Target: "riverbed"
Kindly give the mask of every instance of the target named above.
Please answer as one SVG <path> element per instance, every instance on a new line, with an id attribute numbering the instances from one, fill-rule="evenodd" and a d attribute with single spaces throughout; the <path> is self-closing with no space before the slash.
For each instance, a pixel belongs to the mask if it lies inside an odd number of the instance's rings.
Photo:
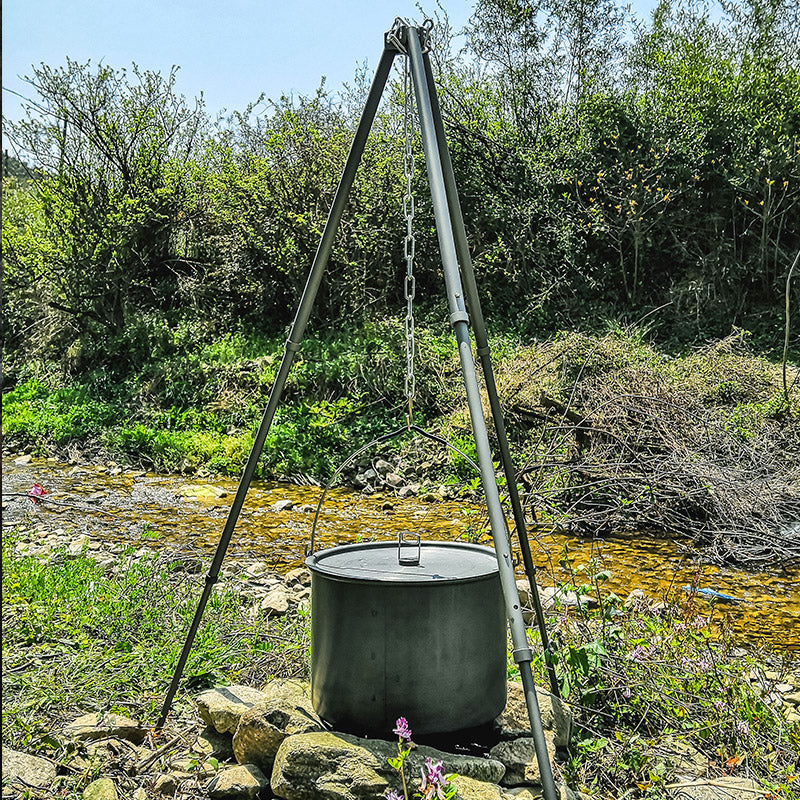
<path id="1" fill-rule="evenodd" d="M 116 464 L 65 464 L 52 460 L 16 456 L 2 459 L 3 529 L 18 528 L 37 538 L 59 531 L 74 539 L 85 534 L 93 540 L 142 547 L 191 546 L 207 556 L 209 566 L 238 484 L 234 479 L 203 479 L 177 475 L 160 475 L 127 469 Z M 606 569 L 611 575 L 603 586 L 623 598 L 638 587 L 655 599 L 668 599 L 691 585 L 736 597 L 738 602 L 708 603 L 709 614 L 728 615 L 734 635 L 742 645 L 769 643 L 780 651 L 800 651 L 800 564 L 759 573 L 706 564 L 680 542 L 641 535 L 599 539 L 580 538 L 534 526 L 529 534 L 539 585 L 548 588 L 569 580 L 570 572 L 579 576 Z M 315 549 L 371 539 L 396 539 L 400 531 L 420 533 L 423 539 L 479 541 L 490 546 L 482 506 L 454 500 L 425 501 L 416 497 L 400 498 L 390 491 L 369 495 L 338 487 L 327 493 L 315 528 Z M 309 546 L 321 488 L 255 481 L 250 489 L 226 557 L 227 561 L 259 561 L 281 573 L 302 564 Z M 47 490 L 46 502 L 32 503 L 27 494 L 35 482 Z"/>

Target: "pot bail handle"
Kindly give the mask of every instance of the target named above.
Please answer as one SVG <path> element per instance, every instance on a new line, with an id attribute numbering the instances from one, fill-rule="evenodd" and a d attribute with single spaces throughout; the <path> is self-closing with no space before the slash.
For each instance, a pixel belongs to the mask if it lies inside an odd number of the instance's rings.
<path id="1" fill-rule="evenodd" d="M 402 566 L 418 566 L 420 562 L 421 546 L 420 535 L 415 533 L 407 532 L 398 532 L 398 564 Z M 416 551 L 410 550 L 416 543 Z M 403 549 L 403 545 L 406 545 L 405 555 Z M 410 540 L 416 540 L 412 543 Z"/>

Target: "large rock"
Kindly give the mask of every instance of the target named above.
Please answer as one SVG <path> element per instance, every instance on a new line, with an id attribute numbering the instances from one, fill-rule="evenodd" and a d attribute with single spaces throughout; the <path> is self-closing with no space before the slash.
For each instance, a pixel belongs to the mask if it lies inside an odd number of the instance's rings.
<path id="1" fill-rule="evenodd" d="M 234 733 L 238 725 L 241 716 L 245 711 L 265 698 L 264 693 L 249 686 L 235 685 L 226 687 L 218 687 L 202 692 L 196 699 L 199 715 L 206 724 L 212 726 L 220 733 Z"/>
<path id="2" fill-rule="evenodd" d="M 256 765 L 243 765 L 224 770 L 211 780 L 206 789 L 211 800 L 225 800 L 229 798 L 254 798 L 270 785 L 268 779 Z"/>
<path id="3" fill-rule="evenodd" d="M 276 756 L 271 779 L 272 792 L 285 800 L 328 800 L 332 797 L 342 800 L 362 800 L 383 795 L 388 788 L 403 791 L 399 775 L 388 763 L 387 759 L 397 755 L 397 743 L 379 740 L 365 740 L 348 734 L 325 732 L 293 735 L 283 740 Z M 503 777 L 504 767 L 499 761 L 445 753 L 426 746 L 419 746 L 410 753 L 405 762 L 406 776 L 417 776 L 427 757 L 442 761 L 445 773 L 454 773 L 495 784 Z"/>
<path id="4" fill-rule="evenodd" d="M 3 785 L 12 787 L 16 784 L 22 787 L 44 790 L 48 788 L 56 777 L 56 766 L 48 760 L 6 747 L 2 747 L 1 755 L 2 761 L 2 775 Z"/>
<path id="5" fill-rule="evenodd" d="M 710 780 L 702 780 L 670 784 L 668 788 L 672 790 L 672 796 L 685 800 L 757 800 L 763 796 L 764 790 L 754 780 L 730 776 L 723 776 Z"/>
<path id="6" fill-rule="evenodd" d="M 452 782 L 456 787 L 456 800 L 505 800 L 505 796 L 501 787 L 496 784 L 483 781 L 479 781 L 468 777 L 458 775 L 453 778 Z"/>
<path id="7" fill-rule="evenodd" d="M 495 723 L 499 726 L 502 738 L 509 739 L 530 736 L 531 732 L 525 695 L 521 682 L 515 681 L 507 681 L 507 700 L 505 710 L 497 717 Z M 573 721 L 572 714 L 563 702 L 543 689 L 536 687 L 537 699 L 544 729 L 553 732 L 556 747 L 568 747 L 570 739 Z"/>
<path id="8" fill-rule="evenodd" d="M 324 730 L 322 724 L 314 709 L 310 700 L 299 694 L 282 695 L 277 693 L 245 711 L 242 715 L 233 738 L 233 752 L 238 764 L 255 764 L 269 774 L 281 743 L 287 736 Z"/>
<path id="9" fill-rule="evenodd" d="M 114 782 L 110 778 L 102 777 L 90 783 L 84 790 L 82 796 L 83 800 L 118 800 L 119 796 Z"/>
<path id="10" fill-rule="evenodd" d="M 147 732 L 138 722 L 122 715 L 110 713 L 103 714 L 95 713 L 89 713 L 78 718 L 66 726 L 64 731 L 67 736 L 80 740 L 88 740 L 110 738 L 124 739 L 138 745 L 143 741 Z"/>
<path id="11" fill-rule="evenodd" d="M 506 786 L 535 785 L 541 785 L 541 776 L 533 738 L 526 737 L 500 743 L 491 749 L 490 755 L 505 765 L 506 771 L 500 783 Z M 553 766 L 553 758 L 555 751 L 552 732 L 546 732 L 545 737 L 551 769 L 551 773 L 555 773 Z"/>

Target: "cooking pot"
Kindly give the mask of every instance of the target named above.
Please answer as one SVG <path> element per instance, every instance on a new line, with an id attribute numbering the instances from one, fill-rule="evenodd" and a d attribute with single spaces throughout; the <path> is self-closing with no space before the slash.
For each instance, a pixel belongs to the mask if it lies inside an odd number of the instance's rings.
<path id="1" fill-rule="evenodd" d="M 506 620 L 495 550 L 474 544 L 454 542 L 421 542 L 417 535 L 401 534 L 398 542 L 371 542 L 339 546 L 315 553 L 305 560 L 312 573 L 311 685 L 313 705 L 320 716 L 338 729 L 389 737 L 398 717 L 405 716 L 415 734 L 449 733 L 490 722 L 503 710 L 506 700 Z"/>

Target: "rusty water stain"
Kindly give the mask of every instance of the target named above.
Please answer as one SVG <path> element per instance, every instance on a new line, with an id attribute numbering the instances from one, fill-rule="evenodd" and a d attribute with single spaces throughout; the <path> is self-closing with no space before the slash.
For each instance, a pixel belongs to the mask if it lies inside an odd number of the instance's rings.
<path id="1" fill-rule="evenodd" d="M 238 485 L 234 479 L 207 481 L 182 477 L 135 473 L 109 474 L 107 469 L 92 467 L 77 468 L 38 460 L 23 466 L 8 460 L 3 462 L 3 493 L 26 492 L 35 481 L 48 488 L 51 498 L 77 504 L 83 508 L 32 506 L 26 498 L 15 502 L 4 497 L 4 527 L 18 517 L 22 526 L 65 531 L 105 541 L 157 548 L 165 544 L 195 546 L 213 554 Z M 743 642 L 768 642 L 782 649 L 800 650 L 800 564 L 788 569 L 756 573 L 699 563 L 684 555 L 678 542 L 637 535 L 592 541 L 541 530 L 531 532 L 531 547 L 541 586 L 566 581 L 574 571 L 578 583 L 586 580 L 580 566 L 609 570 L 612 576 L 602 585 L 624 599 L 636 587 L 659 600 L 694 584 L 742 599 L 740 603 L 707 605 L 713 615 L 729 615 L 736 637 Z M 483 508 L 450 500 L 431 503 L 379 493 L 368 497 L 342 488 L 329 491 L 319 516 L 316 549 L 357 541 L 396 538 L 399 531 L 416 531 L 425 539 L 454 540 L 472 536 L 489 545 L 492 539 L 480 533 Z M 226 560 L 260 560 L 280 572 L 302 564 L 309 541 L 320 488 L 254 481 L 248 493 Z M 273 507 L 280 499 L 294 502 L 292 510 L 276 512 Z M 568 568 L 560 564 L 566 546 Z"/>

